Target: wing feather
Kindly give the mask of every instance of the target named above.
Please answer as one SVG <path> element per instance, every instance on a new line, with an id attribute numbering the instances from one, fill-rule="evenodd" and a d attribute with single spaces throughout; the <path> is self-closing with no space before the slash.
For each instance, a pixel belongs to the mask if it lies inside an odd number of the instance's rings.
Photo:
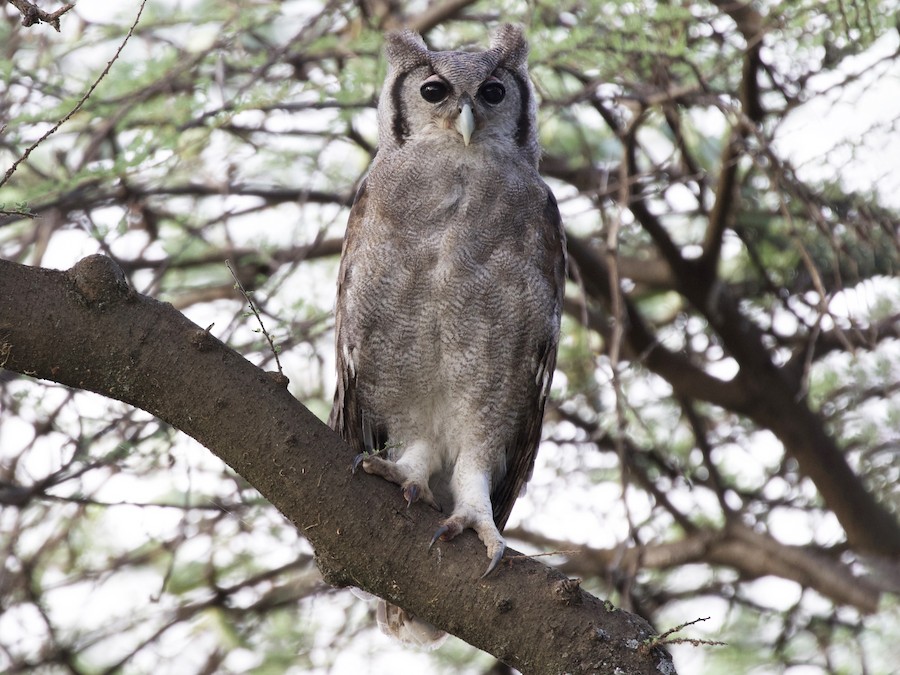
<path id="1" fill-rule="evenodd" d="M 530 381 L 529 402 L 530 407 L 512 442 L 506 449 L 506 474 L 493 488 L 491 498 L 495 523 L 502 532 L 516 499 L 531 476 L 541 435 L 544 407 L 549 393 L 556 362 L 559 333 L 558 328 L 556 333 L 540 345 L 536 354 L 534 378 Z M 548 187 L 546 203 L 539 222 L 534 224 L 542 235 L 543 246 L 539 252 L 542 273 L 553 285 L 555 293 L 554 306 L 550 309 L 559 317 L 561 313 L 566 275 L 565 233 L 555 198 Z"/>
<path id="2" fill-rule="evenodd" d="M 351 208 L 342 248 L 335 313 L 337 381 L 333 405 L 328 423 L 331 428 L 339 432 L 345 441 L 360 453 L 373 451 L 384 445 L 384 439 L 379 438 L 378 430 L 374 428 L 360 404 L 357 394 L 358 371 L 357 366 L 359 345 L 355 344 L 349 332 L 345 315 L 351 275 L 350 270 L 358 242 L 358 235 L 364 223 L 368 201 L 367 184 L 364 178 L 358 190 Z"/>

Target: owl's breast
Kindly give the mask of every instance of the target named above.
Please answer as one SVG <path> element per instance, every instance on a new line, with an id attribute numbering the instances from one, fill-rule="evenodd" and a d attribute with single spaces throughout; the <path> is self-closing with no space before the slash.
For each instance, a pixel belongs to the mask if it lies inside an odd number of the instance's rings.
<path id="1" fill-rule="evenodd" d="M 545 275 L 546 263 L 541 258 L 539 223 L 547 198 L 546 187 L 534 171 L 501 171 L 502 165 L 478 161 L 459 163 L 436 158 L 425 171 L 421 165 L 398 157 L 375 168 L 369 177 L 366 214 L 358 230 L 351 271 L 344 289 L 343 321 L 360 351 L 360 392 L 370 408 L 391 419 L 431 401 L 463 400 L 476 408 L 496 405 L 498 387 L 507 392 L 527 392 L 527 379 L 534 379 L 535 354 L 555 337 L 558 326 L 555 288 Z M 506 402 L 509 409 L 524 408 L 525 400 L 520 405 Z"/>

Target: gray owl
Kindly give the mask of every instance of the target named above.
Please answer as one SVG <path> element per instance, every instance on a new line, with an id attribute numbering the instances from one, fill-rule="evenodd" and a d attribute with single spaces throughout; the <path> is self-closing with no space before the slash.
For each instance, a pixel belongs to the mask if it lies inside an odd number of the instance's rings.
<path id="1" fill-rule="evenodd" d="M 330 423 L 359 454 L 353 466 L 399 485 L 408 504 L 420 500 L 443 512 L 444 516 L 431 542 L 450 539 L 471 527 L 487 548 L 487 575 L 498 565 L 506 547 L 501 531 L 532 470 L 540 438 L 543 410 L 555 367 L 565 275 L 565 240 L 556 201 L 539 174 L 535 99 L 527 68 L 528 45 L 520 28 L 504 24 L 493 37 L 489 50 L 478 52 L 430 52 L 418 34 L 407 31 L 388 34 L 386 48 L 389 70 L 378 106 L 379 149 L 352 207 L 343 246 L 336 307 L 337 388 Z M 389 630 L 402 638 L 408 615 L 388 610 Z"/>

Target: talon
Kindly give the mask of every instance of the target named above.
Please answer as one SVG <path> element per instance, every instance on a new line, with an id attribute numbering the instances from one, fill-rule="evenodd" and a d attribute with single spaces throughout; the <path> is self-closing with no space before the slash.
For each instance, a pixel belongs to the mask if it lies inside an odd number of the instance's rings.
<path id="1" fill-rule="evenodd" d="M 412 503 L 418 500 L 421 492 L 419 486 L 415 484 L 411 484 L 404 489 L 404 496 L 407 502 L 407 509 L 412 505 Z"/>
<path id="2" fill-rule="evenodd" d="M 501 543 L 499 547 L 492 557 L 491 561 L 487 569 L 484 573 L 480 578 L 483 579 L 491 573 L 498 565 L 503 556 L 506 547 L 505 543 Z"/>
<path id="3" fill-rule="evenodd" d="M 364 461 L 366 457 L 366 453 L 361 453 L 356 455 L 352 463 L 351 469 L 352 475 L 356 473 L 358 469 L 360 464 Z"/>
<path id="4" fill-rule="evenodd" d="M 437 530 L 433 536 L 429 545 L 429 550 L 437 540 L 443 535 L 447 533 L 450 529 L 449 525 L 443 523 Z"/>

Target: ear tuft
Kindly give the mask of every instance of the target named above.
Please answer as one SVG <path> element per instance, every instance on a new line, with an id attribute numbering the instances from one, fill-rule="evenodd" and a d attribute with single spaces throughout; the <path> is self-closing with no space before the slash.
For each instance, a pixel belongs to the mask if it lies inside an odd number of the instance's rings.
<path id="1" fill-rule="evenodd" d="M 391 66 L 398 69 L 406 69 L 421 65 L 429 64 L 429 52 L 421 36 L 409 29 L 388 32 L 385 36 L 385 54 Z"/>
<path id="2" fill-rule="evenodd" d="M 514 68 L 527 66 L 528 44 L 521 26 L 513 24 L 503 24 L 493 33 L 491 41 L 491 50 L 499 52 L 502 60 L 507 66 Z"/>

